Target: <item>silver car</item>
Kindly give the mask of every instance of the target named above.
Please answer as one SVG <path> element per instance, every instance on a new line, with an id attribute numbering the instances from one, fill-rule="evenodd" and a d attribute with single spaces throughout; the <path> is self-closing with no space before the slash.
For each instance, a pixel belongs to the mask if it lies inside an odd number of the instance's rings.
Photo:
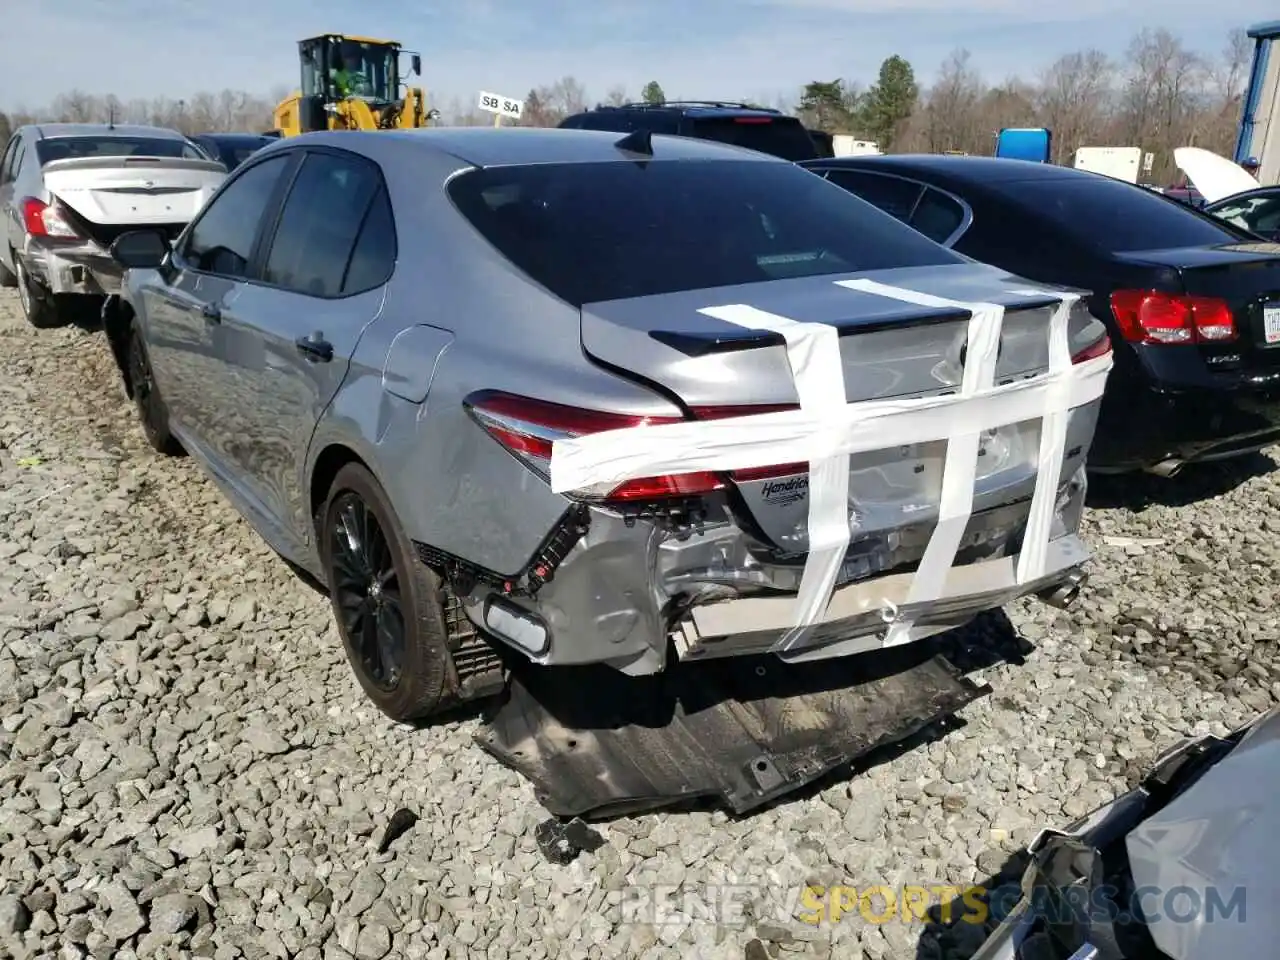
<path id="1" fill-rule="evenodd" d="M 542 665 L 608 664 L 633 677 L 659 673 L 669 661 L 772 652 L 804 660 L 879 648 L 885 627 L 875 607 L 835 601 L 801 645 L 782 649 L 789 613 L 752 600 L 795 596 L 807 551 L 807 465 L 648 478 L 562 496 L 549 486 L 549 459 L 555 439 L 667 420 L 723 417 L 796 406 L 797 394 L 780 339 L 699 313 L 711 303 L 740 303 L 841 327 L 848 401 L 953 392 L 960 381 L 967 315 L 868 296 L 834 285 L 840 278 L 870 277 L 969 302 L 1000 296 L 1008 306 L 997 373 L 1002 382 L 1046 370 L 1049 300 L 1009 294 L 1017 279 L 949 252 L 843 190 L 783 160 L 729 146 L 675 137 L 620 143 L 616 133 L 560 130 L 437 129 L 423 132 L 317 133 L 270 144 L 241 165 L 172 247 L 153 233 L 122 236 L 114 252 L 130 269 L 121 297 L 104 311 L 106 329 L 150 444 L 160 451 L 189 450 L 275 550 L 328 585 L 347 654 L 367 695 L 392 718 L 418 717 L 502 682 L 496 648 Z M 980 454 L 975 504 L 956 563 L 971 567 L 970 588 L 923 613 L 916 626 L 941 631 L 1027 592 L 1069 600 L 1088 554 L 1075 535 L 1085 490 L 1084 467 L 1098 409 L 1091 402 L 1070 413 L 1053 526 L 1053 562 L 1044 578 L 1009 590 L 982 572 L 1018 551 L 1038 467 L 1038 420 L 989 431 Z M 908 578 L 936 524 L 945 440 L 853 456 L 850 493 L 859 520 L 838 581 L 837 598 Z M 1109 349 L 1102 326 L 1082 309 L 1070 315 L 1070 349 L 1084 358 Z"/>
<path id="2" fill-rule="evenodd" d="M 67 320 L 67 308 L 89 305 L 100 310 L 103 296 L 118 292 L 122 271 L 107 249 L 122 232 L 141 227 L 162 230 L 175 237 L 226 177 L 226 168 L 206 155 L 179 132 L 166 128 L 130 125 L 50 123 L 18 127 L 0 158 L 0 286 L 17 286 L 25 317 L 36 327 L 52 327 Z"/>

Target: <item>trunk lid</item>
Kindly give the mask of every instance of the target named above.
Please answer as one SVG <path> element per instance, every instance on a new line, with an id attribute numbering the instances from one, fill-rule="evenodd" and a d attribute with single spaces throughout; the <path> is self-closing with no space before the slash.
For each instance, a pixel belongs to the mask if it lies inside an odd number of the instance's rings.
<path id="1" fill-rule="evenodd" d="M 851 276 L 828 275 L 590 304 L 582 310 L 582 342 L 588 357 L 622 375 L 661 389 L 690 408 L 794 405 L 799 402 L 781 336 L 741 328 L 697 312 L 703 307 L 740 303 L 797 320 L 838 326 L 848 402 L 943 393 L 959 389 L 968 312 L 928 308 L 839 287 L 834 282 Z M 996 378 L 1004 382 L 1047 370 L 1047 327 L 1056 300 L 1008 294 L 1028 283 L 981 264 L 880 271 L 861 275 L 888 284 L 960 301 L 995 301 L 1007 306 Z M 851 499 L 859 517 L 858 536 L 869 537 L 936 517 L 946 443 L 942 441 L 870 452 L 851 458 Z M 786 556 L 807 552 L 807 466 L 762 477 L 734 477 L 737 492 L 761 532 Z M 985 444 L 975 511 L 992 508 L 1031 495 L 1038 455 L 1038 420 L 992 431 Z M 1092 420 L 1074 416 L 1068 448 L 1077 448 L 1064 462 L 1063 480 L 1075 472 L 1092 436 Z M 1103 334 L 1103 326 L 1082 310 L 1073 315 L 1070 332 L 1073 354 L 1092 344 Z"/>
<path id="2" fill-rule="evenodd" d="M 163 225 L 184 224 L 191 220 L 227 176 L 226 168 L 219 162 L 206 159 L 171 157 L 112 156 L 67 159 L 50 162 L 41 170 L 46 189 L 87 222 L 96 225 Z"/>
<path id="3" fill-rule="evenodd" d="M 1134 265 L 1161 268 L 1175 272 L 1185 294 L 1223 299 L 1231 310 L 1239 334 L 1236 340 L 1225 343 L 1202 343 L 1199 347 L 1213 370 L 1224 373 L 1233 371 L 1270 371 L 1280 369 L 1280 244 L 1260 242 L 1211 247 L 1198 247 L 1134 252 L 1120 255 L 1121 260 Z"/>

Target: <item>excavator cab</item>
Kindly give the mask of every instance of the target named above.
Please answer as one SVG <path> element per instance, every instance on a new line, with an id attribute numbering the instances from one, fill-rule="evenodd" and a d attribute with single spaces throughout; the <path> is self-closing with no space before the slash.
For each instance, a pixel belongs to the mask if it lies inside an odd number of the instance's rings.
<path id="1" fill-rule="evenodd" d="M 276 128 L 285 136 L 330 129 L 392 129 L 424 126 L 431 117 L 423 115 L 424 96 L 419 88 L 408 88 L 401 94 L 400 58 L 403 51 L 399 42 L 336 34 L 327 34 L 300 41 L 301 85 L 299 92 L 282 102 L 276 109 Z M 409 73 L 416 76 L 421 74 L 421 57 L 412 52 Z"/>

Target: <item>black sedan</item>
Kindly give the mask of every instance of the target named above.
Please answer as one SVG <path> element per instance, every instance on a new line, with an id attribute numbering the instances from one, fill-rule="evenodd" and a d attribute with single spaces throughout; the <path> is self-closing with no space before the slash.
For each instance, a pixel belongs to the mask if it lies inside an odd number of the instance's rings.
<path id="1" fill-rule="evenodd" d="M 1115 348 L 1115 364 L 1104 400 L 1089 466 L 1098 473 L 1143 469 L 1171 477 L 1187 462 L 1232 457 L 1280 442 L 1280 248 L 1233 224 L 1129 183 L 1065 167 L 1004 159 L 926 155 L 825 158 L 802 165 L 885 210 L 940 243 L 973 258 L 1040 282 L 1089 289 L 1088 309 L 1108 326 Z"/>
<path id="2" fill-rule="evenodd" d="M 275 137 L 264 135 L 244 133 L 208 133 L 190 137 L 214 159 L 222 162 L 229 172 L 233 170 L 258 149 L 276 141 Z"/>
<path id="3" fill-rule="evenodd" d="M 1280 186 L 1268 186 L 1233 195 L 1205 206 L 1205 211 L 1271 241 L 1280 241 Z"/>

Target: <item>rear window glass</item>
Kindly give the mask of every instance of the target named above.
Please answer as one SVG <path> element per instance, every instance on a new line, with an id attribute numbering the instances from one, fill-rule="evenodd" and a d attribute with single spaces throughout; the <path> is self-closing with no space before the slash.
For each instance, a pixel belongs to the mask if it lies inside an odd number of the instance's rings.
<path id="1" fill-rule="evenodd" d="M 799 121 L 789 117 L 726 116 L 710 118 L 690 118 L 689 123 L 689 136 L 740 146 L 774 155 L 786 160 L 799 161 L 817 158 L 818 153 L 812 138 Z"/>
<path id="2" fill-rule="evenodd" d="M 506 257 L 537 282 L 573 305 L 703 288 L 900 267 L 949 264 L 965 261 L 862 200 L 800 167 L 778 162 L 727 160 L 540 164 L 477 169 L 454 178 L 447 189 L 461 213 Z"/>
<path id="3" fill-rule="evenodd" d="M 87 136 L 83 137 L 60 137 L 36 141 L 36 153 L 42 166 L 55 161 L 75 158 L 135 156 L 203 159 L 202 154 L 194 145 L 183 140 L 145 137 L 111 136 Z"/>
<path id="4" fill-rule="evenodd" d="M 1000 181 L 988 186 L 1025 208 L 1034 210 L 1086 244 L 1105 251 L 1124 252 L 1240 242 L 1245 236 L 1184 205 L 1173 202 L 1140 187 L 1107 178 L 1064 178 L 1041 181 Z"/>
<path id="5" fill-rule="evenodd" d="M 239 143 L 217 143 L 209 145 L 207 149 L 230 170 L 235 168 L 271 141 L 265 140 L 261 142 Z"/>

